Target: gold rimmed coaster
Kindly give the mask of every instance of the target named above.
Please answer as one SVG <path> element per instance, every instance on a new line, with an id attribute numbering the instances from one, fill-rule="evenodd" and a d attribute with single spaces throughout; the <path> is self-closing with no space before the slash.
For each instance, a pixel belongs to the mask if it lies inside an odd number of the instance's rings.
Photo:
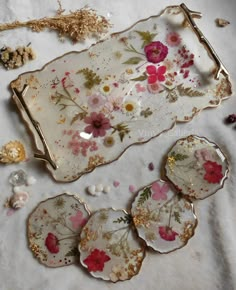
<path id="1" fill-rule="evenodd" d="M 193 204 L 189 201 L 177 194 L 175 188 L 169 183 L 161 180 L 157 180 L 148 186 L 139 191 L 133 203 L 131 212 L 132 214 L 134 224 L 140 237 L 146 242 L 148 246 L 161 253 L 167 253 L 183 247 L 194 234 L 195 229 L 197 225 L 197 219 L 194 210 Z"/>
<path id="2" fill-rule="evenodd" d="M 78 261 L 78 251 L 77 247 L 80 237 L 81 228 L 86 224 L 89 216 L 89 212 L 85 204 L 81 202 L 78 198 L 69 194 L 65 193 L 46 200 L 40 203 L 30 215 L 28 221 L 28 236 L 29 246 L 36 258 L 43 264 L 49 267 L 57 267 L 69 265 Z"/>
<path id="3" fill-rule="evenodd" d="M 213 194 L 223 187 L 224 182 L 228 176 L 229 168 L 227 158 L 221 150 L 215 143 L 211 142 L 205 138 L 192 135 L 185 138 L 178 140 L 168 153 L 165 168 L 166 172 L 166 176 L 182 194 L 197 199 L 203 199 Z"/>

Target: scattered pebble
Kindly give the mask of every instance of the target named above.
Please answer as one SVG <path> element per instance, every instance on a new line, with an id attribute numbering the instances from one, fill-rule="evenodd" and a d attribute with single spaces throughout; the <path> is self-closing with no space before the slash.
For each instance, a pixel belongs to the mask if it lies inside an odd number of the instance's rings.
<path id="1" fill-rule="evenodd" d="M 228 118 L 227 116 L 225 120 L 227 124 L 231 124 L 236 122 L 236 114 L 230 114 L 229 116 L 228 114 Z"/>
<path id="2" fill-rule="evenodd" d="M 14 186 L 13 189 L 14 194 L 17 194 L 22 192 L 22 186 Z"/>
<path id="3" fill-rule="evenodd" d="M 35 177 L 31 176 L 29 176 L 26 181 L 26 184 L 29 186 L 35 184 L 37 181 Z"/>
<path id="4" fill-rule="evenodd" d="M 224 27 L 230 24 L 231 23 L 227 20 L 221 18 L 217 18 L 215 21 L 218 27 Z"/>
<path id="5" fill-rule="evenodd" d="M 148 169 L 151 171 L 155 170 L 154 169 L 154 165 L 153 162 L 150 162 L 148 165 Z"/>
<path id="6" fill-rule="evenodd" d="M 98 192 L 102 192 L 104 188 L 103 184 L 97 184 L 95 187 L 95 191 Z"/>
<path id="7" fill-rule="evenodd" d="M 14 186 L 18 186 L 25 185 L 27 182 L 27 175 L 24 170 L 20 169 L 20 170 L 12 172 L 9 177 L 9 182 Z"/>
<path id="8" fill-rule="evenodd" d="M 95 196 L 96 194 L 96 186 L 94 185 L 90 185 L 87 189 L 88 193 L 91 195 Z"/>
<path id="9" fill-rule="evenodd" d="M 109 185 L 105 185 L 103 189 L 103 193 L 109 193 L 111 191 L 111 187 Z"/>
<path id="10" fill-rule="evenodd" d="M 113 184 L 114 187 L 118 187 L 120 184 L 120 182 L 118 181 L 114 181 Z"/>
<path id="11" fill-rule="evenodd" d="M 134 185 L 130 185 L 129 187 L 129 191 L 132 193 L 133 193 L 137 190 L 136 189 Z"/>
<path id="12" fill-rule="evenodd" d="M 5 207 L 13 210 L 14 211 L 9 211 L 11 214 L 6 213 L 8 214 L 6 215 L 10 215 L 17 210 L 25 206 L 29 199 L 29 194 L 26 190 L 25 192 L 25 187 L 28 186 L 33 185 L 36 181 L 36 179 L 32 176 L 28 177 L 24 170 L 20 169 L 20 170 L 12 172 L 9 177 L 9 182 L 12 186 L 12 190 L 13 194 L 10 198 L 7 199 L 4 205 Z"/>

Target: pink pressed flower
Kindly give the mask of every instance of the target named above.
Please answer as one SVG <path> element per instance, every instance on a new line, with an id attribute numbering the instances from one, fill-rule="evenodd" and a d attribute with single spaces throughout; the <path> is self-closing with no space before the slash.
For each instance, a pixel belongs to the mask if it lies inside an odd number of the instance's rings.
<path id="1" fill-rule="evenodd" d="M 85 123 L 90 125 L 85 127 L 84 131 L 89 134 L 93 133 L 92 134 L 94 138 L 101 136 L 102 137 L 106 135 L 106 130 L 110 129 L 111 127 L 111 125 L 109 119 L 105 117 L 103 113 L 100 113 L 92 112 L 89 117 L 85 117 L 84 120 Z"/>
<path id="2" fill-rule="evenodd" d="M 80 146 L 81 148 L 79 141 L 75 139 L 72 139 L 68 144 L 68 148 L 72 149 L 72 153 L 75 155 L 78 155 L 80 151 Z"/>
<path id="3" fill-rule="evenodd" d="M 166 72 L 166 68 L 165 66 L 161 66 L 157 68 L 153 65 L 150 65 L 146 67 L 146 70 L 149 76 L 148 77 L 148 84 L 153 84 L 157 82 L 158 81 L 163 82 L 161 81 L 165 81 L 165 77 L 164 75 Z"/>
<path id="4" fill-rule="evenodd" d="M 166 200 L 167 198 L 167 193 L 169 190 L 169 185 L 166 183 L 165 183 L 161 186 L 158 182 L 154 182 L 151 187 L 152 193 L 153 193 L 152 195 L 152 199 L 155 200 Z"/>
<path id="5" fill-rule="evenodd" d="M 144 92 L 146 91 L 144 90 L 146 90 L 144 86 L 143 86 L 139 83 L 135 85 L 135 86 L 137 93 Z"/>
<path id="6" fill-rule="evenodd" d="M 148 83 L 147 88 L 150 93 L 155 94 L 161 91 L 162 90 L 162 86 L 161 85 L 158 81 L 153 84 L 149 84 Z"/>
<path id="7" fill-rule="evenodd" d="M 176 32 L 171 32 L 167 34 L 166 39 L 167 44 L 172 47 L 177 46 L 181 43 L 181 39 L 180 35 Z"/>
<path id="8" fill-rule="evenodd" d="M 203 166 L 206 172 L 204 176 L 204 179 L 208 181 L 208 183 L 220 183 L 223 177 L 222 171 L 222 167 L 221 165 L 211 161 L 208 161 L 204 163 Z"/>
<path id="9" fill-rule="evenodd" d="M 172 230 L 172 228 L 168 226 L 160 226 L 159 229 L 159 233 L 161 238 L 167 241 L 173 241 L 175 240 L 177 235 L 178 235 L 178 233 Z"/>
<path id="10" fill-rule="evenodd" d="M 102 96 L 98 94 L 95 94 L 91 95 L 88 99 L 88 105 L 89 103 L 90 107 L 95 108 L 99 107 L 105 103 L 105 101 L 102 97 Z"/>
<path id="11" fill-rule="evenodd" d="M 71 223 L 72 221 L 72 227 L 75 229 L 79 229 L 77 228 L 82 227 L 86 224 L 87 220 L 86 218 L 83 218 L 83 213 L 79 210 L 78 210 L 75 216 L 71 216 L 70 219 Z"/>
<path id="12" fill-rule="evenodd" d="M 50 233 L 49 232 L 45 241 L 45 245 L 50 253 L 51 253 L 55 254 L 59 252 L 59 243 L 58 239 L 54 234 Z"/>
<path id="13" fill-rule="evenodd" d="M 152 42 L 144 47 L 144 51 L 146 55 L 148 61 L 154 63 L 158 63 L 164 60 L 166 57 L 168 53 L 168 47 L 164 45 L 164 44 L 159 41 L 154 41 L 156 42 Z"/>
<path id="14" fill-rule="evenodd" d="M 207 161 L 214 161 L 212 155 L 210 151 L 205 148 L 197 150 L 195 150 L 194 155 L 196 159 L 200 162 Z"/>

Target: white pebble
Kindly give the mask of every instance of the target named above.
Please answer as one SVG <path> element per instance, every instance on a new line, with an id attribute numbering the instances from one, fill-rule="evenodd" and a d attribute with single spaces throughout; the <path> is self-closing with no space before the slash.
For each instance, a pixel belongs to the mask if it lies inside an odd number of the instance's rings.
<path id="1" fill-rule="evenodd" d="M 109 193 L 111 191 L 111 187 L 109 185 L 105 185 L 107 186 L 104 186 L 103 191 L 103 193 Z"/>
<path id="2" fill-rule="evenodd" d="M 37 180 L 36 179 L 35 177 L 31 176 L 30 175 L 27 179 L 27 185 L 29 186 L 35 184 Z"/>
<path id="3" fill-rule="evenodd" d="M 87 189 L 88 193 L 91 195 L 96 195 L 96 189 L 95 185 L 90 185 Z"/>
<path id="4" fill-rule="evenodd" d="M 96 189 L 96 192 L 102 192 L 104 188 L 103 184 L 97 184 L 96 187 L 95 191 Z"/>

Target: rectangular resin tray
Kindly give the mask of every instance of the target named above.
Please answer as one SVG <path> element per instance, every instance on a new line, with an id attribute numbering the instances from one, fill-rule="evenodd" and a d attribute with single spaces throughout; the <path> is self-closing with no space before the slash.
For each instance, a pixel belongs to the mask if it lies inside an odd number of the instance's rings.
<path id="1" fill-rule="evenodd" d="M 173 127 L 176 122 L 184 122 L 189 121 L 198 113 L 205 108 L 218 106 L 222 100 L 231 95 L 231 84 L 226 70 L 211 46 L 194 22 L 195 16 L 199 18 L 201 14 L 189 10 L 185 5 L 167 7 L 160 15 L 140 21 L 125 31 L 113 34 L 107 39 L 98 43 L 87 50 L 80 52 L 70 52 L 46 64 L 41 70 L 24 73 L 11 83 L 11 87 L 14 93 L 13 97 L 23 117 L 33 134 L 34 141 L 38 151 L 34 157 L 47 161 L 46 165 L 55 180 L 65 182 L 76 180 L 83 174 L 91 171 L 99 165 L 109 163 L 117 159 L 131 145 L 144 143 Z"/>

